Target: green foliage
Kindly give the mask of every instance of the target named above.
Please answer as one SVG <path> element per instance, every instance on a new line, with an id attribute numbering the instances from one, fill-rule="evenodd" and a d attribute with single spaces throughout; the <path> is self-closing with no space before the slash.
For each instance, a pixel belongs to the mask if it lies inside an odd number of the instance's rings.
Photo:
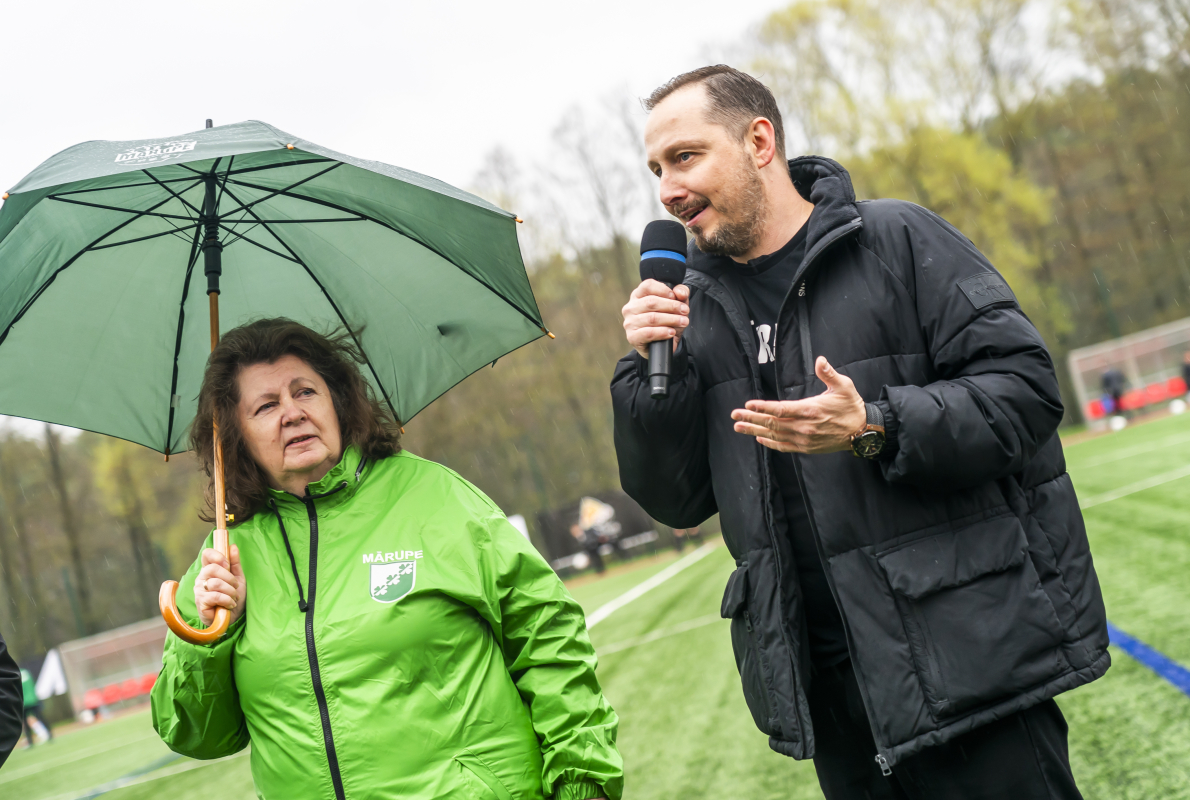
<path id="1" fill-rule="evenodd" d="M 909 131 L 903 140 L 868 152 L 865 156 L 848 162 L 858 192 L 862 197 L 907 199 L 933 210 L 964 233 L 1008 279 L 1026 312 L 1039 326 L 1050 341 L 1070 328 L 1059 298 L 1041 281 L 1042 251 L 1038 246 L 1051 217 L 1049 193 L 1015 170 L 1006 152 L 993 147 L 979 134 L 924 127 Z"/>

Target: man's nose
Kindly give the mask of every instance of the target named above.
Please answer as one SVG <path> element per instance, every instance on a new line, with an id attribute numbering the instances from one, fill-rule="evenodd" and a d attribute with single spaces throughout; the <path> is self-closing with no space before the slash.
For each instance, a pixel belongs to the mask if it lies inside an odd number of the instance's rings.
<path id="1" fill-rule="evenodd" d="M 659 198 L 662 204 L 667 207 L 675 205 L 683 201 L 686 197 L 688 193 L 686 189 L 682 183 L 670 173 L 663 173 L 660 179 Z"/>

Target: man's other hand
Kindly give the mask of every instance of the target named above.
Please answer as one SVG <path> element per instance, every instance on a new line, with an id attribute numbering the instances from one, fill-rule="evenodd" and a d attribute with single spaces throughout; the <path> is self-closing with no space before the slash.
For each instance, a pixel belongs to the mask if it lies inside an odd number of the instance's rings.
<path id="1" fill-rule="evenodd" d="M 821 355 L 816 361 L 815 372 L 827 387 L 826 391 L 816 396 L 798 401 L 748 401 L 745 408 L 732 411 L 735 432 L 756 437 L 759 443 L 776 451 L 818 454 L 851 449 L 851 436 L 865 426 L 867 419 L 865 405 L 850 378 L 837 372 Z"/>
<path id="2" fill-rule="evenodd" d="M 641 283 L 632 293 L 628 302 L 622 309 L 627 340 L 644 358 L 648 359 L 648 346 L 651 342 L 672 339 L 675 350 L 682 334 L 689 324 L 689 288 L 680 284 L 671 289 L 659 281 L 649 279 Z"/>

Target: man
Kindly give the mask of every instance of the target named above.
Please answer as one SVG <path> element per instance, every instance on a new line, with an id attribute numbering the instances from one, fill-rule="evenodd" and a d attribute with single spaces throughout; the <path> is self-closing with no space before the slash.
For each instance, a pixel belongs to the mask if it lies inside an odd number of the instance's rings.
<path id="1" fill-rule="evenodd" d="M 29 747 L 34 746 L 34 721 L 39 722 L 43 728 L 47 742 L 53 740 L 53 734 L 49 724 L 45 718 L 42 704 L 36 693 L 36 683 L 31 673 L 23 668 L 19 670 L 22 683 L 23 698 L 26 739 Z"/>
<path id="2" fill-rule="evenodd" d="M 17 666 L 8 651 L 2 636 L 0 634 L 0 767 L 4 763 L 19 739 L 23 724 L 23 701 L 20 676 Z"/>
<path id="3" fill-rule="evenodd" d="M 649 166 L 660 179 L 660 200 L 693 234 L 683 285 L 642 282 L 622 310 L 632 352 L 619 362 L 611 385 L 622 486 L 654 517 L 675 528 L 694 526 L 717 512 L 736 565 L 723 600 L 748 706 L 773 750 L 813 760 L 825 795 L 835 798 L 1078 798 L 1067 755 L 1066 725 L 1052 696 L 1102 676 L 1109 664 L 1105 615 L 1081 517 L 1055 432 L 1063 411 L 1050 355 L 1002 278 L 971 243 L 939 217 L 906 201 L 857 202 L 845 169 L 826 158 L 785 159 L 781 118 L 771 93 L 754 78 L 720 65 L 678 76 L 649 97 L 645 140 Z M 647 344 L 660 339 L 676 342 L 669 398 L 648 396 Z"/>

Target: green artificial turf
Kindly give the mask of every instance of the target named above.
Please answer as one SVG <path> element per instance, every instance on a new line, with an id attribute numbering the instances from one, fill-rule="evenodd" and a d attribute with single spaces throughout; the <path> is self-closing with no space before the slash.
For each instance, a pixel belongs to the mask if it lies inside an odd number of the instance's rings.
<path id="1" fill-rule="evenodd" d="M 754 725 L 743 699 L 725 622 L 717 618 L 721 595 L 733 561 L 721 547 L 596 625 L 589 633 L 600 655 L 599 678 L 621 721 L 619 744 L 626 763 L 626 798 L 633 800 L 709 799 L 798 800 L 822 797 L 811 763 L 793 761 L 771 751 Z M 1185 665 L 1190 665 L 1190 451 L 1190 414 L 1158 420 L 1066 446 L 1067 460 L 1080 500 L 1110 619 L 1118 627 Z M 1114 647 L 1113 666 L 1103 679 L 1058 698 L 1070 725 L 1071 761 L 1086 800 L 1190 800 L 1190 699 Z M 101 795 L 106 800 L 208 800 L 250 800 L 254 795 L 247 754 L 208 764 L 179 758 L 140 776 L 135 775 L 170 756 L 152 730 L 146 710 L 60 735 L 53 744 L 15 752 L 0 773 L 0 799 L 77 800 L 93 788 L 125 776 L 134 783 Z M 570 591 L 588 613 L 671 565 L 676 558 L 664 553 L 619 566 L 612 558 L 608 577 L 573 581 Z"/>

